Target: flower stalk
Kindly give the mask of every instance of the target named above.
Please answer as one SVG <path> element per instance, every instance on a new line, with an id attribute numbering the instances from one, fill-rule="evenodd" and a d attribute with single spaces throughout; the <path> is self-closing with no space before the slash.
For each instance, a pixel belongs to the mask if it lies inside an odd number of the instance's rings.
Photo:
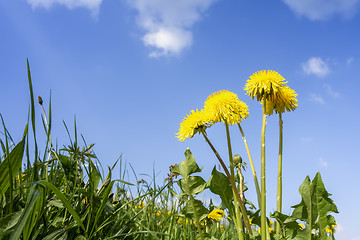
<path id="1" fill-rule="evenodd" d="M 228 149 L 230 165 L 230 170 L 231 178 L 234 179 L 235 179 L 234 161 L 233 158 L 231 143 L 230 137 L 229 126 L 227 122 L 225 122 Z M 238 232 L 239 240 L 243 240 L 244 239 L 242 233 L 243 229 L 242 228 L 242 219 L 239 210 L 239 205 L 237 204 L 242 204 L 235 201 L 234 200 L 236 227 Z M 233 198 L 236 199 L 236 197 L 234 189 L 233 190 Z M 240 198 L 243 203 L 243 199 L 241 195 L 240 194 Z"/>
<path id="2" fill-rule="evenodd" d="M 261 212 L 261 226 L 263 226 L 261 229 L 261 239 L 264 240 L 268 238 L 266 238 L 267 234 L 267 229 L 265 226 L 267 225 L 266 212 L 266 191 L 265 170 L 265 134 L 267 117 L 266 110 L 266 98 L 264 98 L 263 113 L 262 129 L 261 136 L 261 206 L 260 204 Z"/>
<path id="3" fill-rule="evenodd" d="M 256 190 L 258 202 L 259 209 L 261 205 L 261 203 L 260 198 L 261 200 L 261 194 L 259 185 L 258 180 L 255 169 L 251 154 L 248 145 L 247 140 L 246 140 L 244 132 L 240 124 L 239 122 L 238 125 L 240 131 L 245 145 L 249 160 L 253 176 Z"/>
<path id="4" fill-rule="evenodd" d="M 277 211 L 281 213 L 282 211 L 282 162 L 283 142 L 283 126 L 282 115 L 280 111 L 279 114 L 279 147 L 278 166 L 278 172 L 277 191 Z M 281 232 L 280 226 L 279 222 L 276 222 L 276 233 L 280 234 Z"/>
<path id="5" fill-rule="evenodd" d="M 194 211 L 194 213 L 196 224 L 200 237 L 201 240 L 204 240 L 204 238 L 200 223 L 198 214 L 197 213 L 195 205 L 195 200 L 193 196 L 191 194 L 190 196 L 190 201 L 192 205 L 192 207 Z"/>
<path id="6" fill-rule="evenodd" d="M 202 134 L 207 142 L 214 153 L 216 157 L 217 157 L 229 180 L 235 193 L 236 199 L 238 202 L 239 203 L 241 212 L 244 218 L 245 228 L 246 226 L 246 231 L 251 235 L 253 235 L 249 220 L 243 203 L 241 199 L 240 195 L 237 189 L 234 181 L 231 177 L 230 173 L 227 168 L 225 164 L 220 156 L 210 141 L 206 135 L 207 134 L 203 131 L 201 131 Z"/>

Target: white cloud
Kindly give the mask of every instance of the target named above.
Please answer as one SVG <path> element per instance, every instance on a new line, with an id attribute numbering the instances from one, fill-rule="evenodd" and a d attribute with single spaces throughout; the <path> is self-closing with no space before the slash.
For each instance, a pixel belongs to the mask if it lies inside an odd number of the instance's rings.
<path id="1" fill-rule="evenodd" d="M 206 11 L 215 0 L 133 0 L 128 0 L 129 4 L 138 11 L 137 22 L 139 26 L 143 28 L 146 32 L 142 39 L 145 45 L 151 47 L 155 50 L 149 54 L 150 57 L 157 57 L 167 55 L 178 55 L 185 49 L 189 48 L 193 42 L 193 36 L 191 30 L 192 25 L 201 19 L 201 14 Z"/>
<path id="2" fill-rule="evenodd" d="M 340 93 L 333 90 L 331 86 L 327 84 L 325 84 L 323 85 L 326 90 L 328 95 L 330 95 L 332 98 L 336 98 L 335 99 L 340 97 Z"/>
<path id="3" fill-rule="evenodd" d="M 356 60 L 352 57 L 351 57 L 347 59 L 346 64 L 348 64 L 348 65 L 352 63 L 354 62 L 352 61 Z"/>
<path id="4" fill-rule="evenodd" d="M 190 31 L 175 28 L 171 29 L 161 28 L 155 32 L 151 32 L 146 34 L 143 38 L 144 43 L 148 46 L 152 46 L 159 49 L 162 49 L 162 51 L 154 51 L 148 56 L 153 57 L 157 57 L 171 53 L 178 54 L 184 49 L 191 46 L 192 42 L 192 35 Z"/>
<path id="5" fill-rule="evenodd" d="M 324 99 L 320 96 L 315 94 L 310 94 L 310 97 L 311 101 L 318 103 L 323 104 L 325 103 Z"/>
<path id="6" fill-rule="evenodd" d="M 70 9 L 73 9 L 79 7 L 84 7 L 89 9 L 95 17 L 97 15 L 101 4 L 103 0 L 26 0 L 33 8 L 42 7 L 48 9 L 52 7 L 57 4 L 59 5 L 63 5 Z"/>
<path id="7" fill-rule="evenodd" d="M 350 18 L 354 16 L 356 12 L 356 8 L 359 0 L 283 0 L 290 8 L 294 12 L 299 16 L 304 16 L 312 20 L 326 20 L 336 15 L 339 15 L 345 18 Z"/>
<path id="8" fill-rule="evenodd" d="M 305 73 L 309 75 L 312 74 L 313 74 L 319 77 L 323 77 L 329 74 L 330 70 L 328 64 L 323 61 L 320 57 L 311 57 L 307 62 L 303 63 L 302 64 L 302 68 Z"/>
<path id="9" fill-rule="evenodd" d="M 347 232 L 344 226 L 343 228 L 338 222 L 335 233 L 335 237 L 336 239 L 347 240 L 360 240 L 360 237 L 351 237 L 347 234 L 348 230 Z"/>
<path id="10" fill-rule="evenodd" d="M 327 163 L 324 159 L 323 161 L 323 158 L 319 158 L 319 163 L 324 167 L 328 167 L 328 161 Z"/>

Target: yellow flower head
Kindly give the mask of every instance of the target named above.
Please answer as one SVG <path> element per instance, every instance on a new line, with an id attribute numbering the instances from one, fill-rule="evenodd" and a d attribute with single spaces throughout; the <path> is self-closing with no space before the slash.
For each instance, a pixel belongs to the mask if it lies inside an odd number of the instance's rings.
<path id="1" fill-rule="evenodd" d="M 298 226 L 301 228 L 299 229 L 304 229 L 304 225 L 302 223 L 298 223 Z"/>
<path id="2" fill-rule="evenodd" d="M 278 72 L 271 70 L 262 70 L 264 71 L 259 71 L 250 76 L 245 86 L 244 90 L 248 93 L 245 93 L 253 99 L 254 99 L 256 95 L 257 101 L 263 101 L 264 99 L 274 101 L 282 88 L 287 82 L 285 82 L 285 78 L 281 76 Z"/>
<path id="3" fill-rule="evenodd" d="M 209 122 L 209 120 L 208 116 L 205 112 L 204 110 L 198 111 L 199 110 L 194 111 L 193 109 L 189 115 L 188 113 L 186 118 L 185 116 L 183 120 L 180 124 L 180 128 L 178 133 L 176 133 L 176 137 L 180 140 L 178 141 L 183 141 L 188 138 L 192 138 L 196 133 L 200 131 L 201 128 L 206 128 Z"/>
<path id="4" fill-rule="evenodd" d="M 334 234 L 335 232 L 335 228 L 337 225 L 337 223 L 334 224 L 329 227 L 328 227 L 324 230 L 327 230 L 325 231 L 331 234 Z"/>
<path id="5" fill-rule="evenodd" d="M 244 119 L 248 117 L 249 113 L 248 112 L 248 106 L 243 102 L 239 100 L 236 94 L 226 90 L 221 90 L 210 95 L 205 102 L 204 109 L 208 114 L 212 123 L 220 122 L 221 121 L 225 123 L 233 125 L 239 123 Z"/>
<path id="6" fill-rule="evenodd" d="M 270 115 L 273 114 L 274 109 L 276 113 L 282 113 L 286 111 L 292 111 L 296 109 L 298 105 L 298 103 L 296 97 L 297 95 L 294 90 L 290 88 L 287 86 L 283 86 L 280 91 L 278 95 L 272 100 L 270 100 L 266 101 L 266 114 Z"/>
<path id="7" fill-rule="evenodd" d="M 220 221 L 223 216 L 225 216 L 225 214 L 223 210 L 219 209 L 215 209 L 209 213 L 207 217 L 215 220 L 216 221 Z"/>

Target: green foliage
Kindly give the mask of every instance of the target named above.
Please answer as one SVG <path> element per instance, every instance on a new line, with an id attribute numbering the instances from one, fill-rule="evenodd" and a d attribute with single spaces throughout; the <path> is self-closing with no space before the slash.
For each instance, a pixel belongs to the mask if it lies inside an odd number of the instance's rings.
<path id="1" fill-rule="evenodd" d="M 233 202 L 232 204 L 233 197 L 232 188 L 229 180 L 226 176 L 226 175 L 216 170 L 215 166 L 212 171 L 212 174 L 210 178 L 207 183 L 207 187 L 209 188 L 211 192 L 217 195 L 221 198 L 222 202 L 222 206 L 223 205 L 228 209 L 233 209 Z"/>
<path id="2" fill-rule="evenodd" d="M 325 230 L 336 224 L 335 220 L 331 213 L 338 213 L 338 210 L 332 199 L 329 198 L 330 194 L 326 190 L 323 182 L 320 173 L 318 172 L 312 182 L 308 175 L 298 190 L 303 200 L 298 204 L 292 207 L 294 209 L 291 215 L 289 216 L 276 212 L 271 215 L 281 223 L 283 235 L 290 239 L 332 239 L 333 235 Z M 305 222 L 305 228 L 302 230 L 299 226 L 298 222 Z"/>
<path id="3" fill-rule="evenodd" d="M 197 164 L 189 148 L 185 152 L 185 160 L 171 169 L 172 173 L 164 184 L 158 185 L 154 174 L 149 183 L 145 179 L 138 180 L 134 170 L 134 175 L 138 182 L 135 194 L 133 185 L 124 179 L 128 171 L 122 168 L 121 156 L 112 167 L 108 167 L 107 176 L 103 172 L 101 163 L 93 152 L 94 143 L 87 145 L 83 137 L 83 146 L 79 143 L 76 123 L 74 119 L 74 134 L 72 139 L 68 126 L 64 123 L 70 142 L 61 149 L 55 148 L 51 141 L 51 98 L 49 102 L 48 119 L 44 110 L 42 118 L 46 141 L 42 151 L 36 137 L 40 135 L 35 128 L 36 110 L 29 63 L 27 61 L 30 98 L 29 118 L 20 141 L 14 142 L 7 129 L 2 115 L 3 139 L 0 139 L 0 240 L 35 239 L 49 240 L 56 239 L 70 240 L 111 239 L 139 240 L 156 239 L 166 240 L 179 239 L 192 239 L 231 240 L 236 239 L 237 233 L 233 220 L 222 219 L 219 223 L 207 216 L 215 208 L 222 208 L 230 217 L 234 215 L 233 193 L 229 179 L 214 167 L 210 179 L 206 182 L 202 177 L 193 175 L 202 171 Z M 338 212 L 318 173 L 311 182 L 308 176 L 299 189 L 303 201 L 293 207 L 293 213 L 289 216 L 276 212 L 270 215 L 281 223 L 282 234 L 271 234 L 271 239 L 330 239 L 334 235 L 325 230 L 336 223 L 334 217 L 329 214 Z M 259 239 L 257 232 L 260 222 L 259 211 L 251 212 L 255 207 L 245 198 L 247 212 L 253 223 L 254 236 L 244 235 L 244 239 Z M 219 196 L 223 202 L 217 207 L 211 203 L 208 207 L 196 197 L 206 189 Z M 120 167 L 120 179 L 113 179 L 112 175 L 117 163 Z M 236 166 L 241 167 L 242 161 L 240 156 L 234 156 Z M 239 172 L 234 180 L 240 183 Z M 298 225 L 299 221 L 305 224 L 304 229 Z M 32 128 L 32 137 L 27 131 Z M 176 175 L 181 175 L 180 180 L 176 179 Z M 177 194 L 180 187 L 181 194 Z"/>

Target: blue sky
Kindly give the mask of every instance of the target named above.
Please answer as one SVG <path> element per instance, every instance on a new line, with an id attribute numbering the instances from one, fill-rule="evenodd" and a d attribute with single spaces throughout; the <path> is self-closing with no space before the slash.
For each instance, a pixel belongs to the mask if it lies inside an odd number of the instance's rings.
<path id="1" fill-rule="evenodd" d="M 360 240 L 360 235 L 357 230 L 360 196 L 358 184 L 360 180 L 360 158 L 356 150 L 360 142 L 358 138 L 360 71 L 360 0 L 285 0 L 281 1 L 177 0 L 43 0 L 0 0 L 0 87 L 0 111 L 14 140 L 20 140 L 27 118 L 29 100 L 25 58 L 29 58 L 33 78 L 34 94 L 42 96 L 47 107 L 51 89 L 53 114 L 53 134 L 60 146 L 69 143 L 62 120 L 73 130 L 73 120 L 76 115 L 79 132 L 83 134 L 88 143 L 96 143 L 94 150 L 104 166 L 113 164 L 122 153 L 124 160 L 131 164 L 140 178 L 149 178 L 140 174 L 152 174 L 154 168 L 160 183 L 166 176 L 169 165 L 182 162 L 186 148 L 190 147 L 200 166 L 204 166 L 203 177 L 207 180 L 217 160 L 200 135 L 180 143 L 175 136 L 183 117 L 195 108 L 201 109 L 208 95 L 219 90 L 226 89 L 237 93 L 240 99 L 249 105 L 250 116 L 242 124 L 253 155 L 258 174 L 260 174 L 260 154 L 261 108 L 259 103 L 245 96 L 243 88 L 248 77 L 256 71 L 270 69 L 277 71 L 285 77 L 289 86 L 298 93 L 299 106 L 296 111 L 284 114 L 284 213 L 290 213 L 291 207 L 301 201 L 297 190 L 307 174 L 312 178 L 319 171 L 340 212 L 335 216 L 339 225 L 336 236 L 340 240 Z M 277 116 L 270 116 L 267 128 L 267 163 L 268 211 L 275 209 L 278 129 Z M 208 136 L 226 160 L 225 129 L 220 123 L 208 129 Z M 246 153 L 238 130 L 235 126 L 231 131 L 234 154 L 240 154 L 247 161 Z M 245 176 L 249 187 L 248 198 L 256 202 L 250 167 Z M 42 139 L 41 122 L 41 108 L 37 107 L 38 137 Z M 134 180 L 130 171 L 129 179 Z"/>

